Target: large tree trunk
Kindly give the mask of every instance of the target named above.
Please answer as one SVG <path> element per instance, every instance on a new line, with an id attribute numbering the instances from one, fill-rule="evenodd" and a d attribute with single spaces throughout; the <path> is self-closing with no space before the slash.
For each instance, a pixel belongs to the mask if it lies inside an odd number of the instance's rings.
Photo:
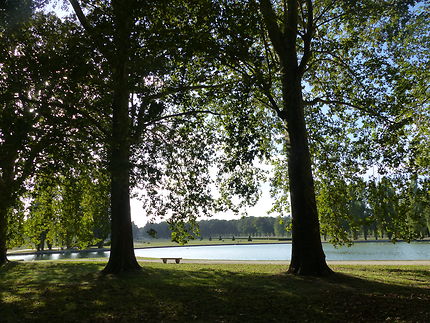
<path id="1" fill-rule="evenodd" d="M 110 152 L 111 190 L 111 250 L 109 262 L 102 272 L 116 274 L 122 272 L 137 270 L 141 268 L 136 259 L 134 251 L 130 207 L 130 128 L 131 126 L 128 108 L 129 102 L 128 50 L 129 28 L 129 19 L 127 10 L 127 6 L 123 6 L 120 2 L 115 2 L 114 7 L 116 31 L 114 38 L 116 46 L 116 52 L 115 61 L 111 62 L 114 70 L 114 82 L 112 128 L 112 134 Z"/>
<path id="2" fill-rule="evenodd" d="M 2 171 L 2 178 L 0 178 L 0 266 L 8 262 L 7 257 L 7 246 L 8 224 L 8 212 L 11 206 L 14 205 L 13 201 L 14 197 L 13 193 L 13 186 L 11 182 L 12 175 L 12 171 L 13 167 L 11 162 L 12 158 L 6 158 L 3 160 Z"/>
<path id="3" fill-rule="evenodd" d="M 117 87 L 114 94 L 113 113 L 113 125 L 110 158 L 111 184 L 111 251 L 109 261 L 103 272 L 115 274 L 126 271 L 131 271 L 139 269 L 140 267 L 135 258 L 131 223 L 129 183 L 130 169 L 129 163 L 130 151 L 128 104 L 127 70 L 126 63 L 123 61 L 118 68 L 116 78 Z"/>
<path id="4" fill-rule="evenodd" d="M 283 103 L 282 111 L 277 111 L 280 118 L 286 123 L 288 134 L 287 140 L 289 181 L 291 202 L 292 222 L 292 253 L 289 273 L 320 276 L 332 272 L 326 263 L 321 241 L 318 214 L 316 205 L 314 185 L 311 166 L 311 161 L 304 114 L 304 109 L 302 89 L 302 74 L 310 54 L 310 42 L 312 35 L 312 14 L 312 1 L 307 1 L 308 21 L 308 30 L 304 42 L 304 52 L 299 66 L 299 61 L 297 53 L 297 44 L 299 17 L 298 1 L 294 0 L 287 0 L 284 8 L 283 23 L 282 29 L 278 23 L 278 17 L 272 5 L 270 0 L 260 0 L 260 6 L 271 41 L 280 60 Z"/>
<path id="5" fill-rule="evenodd" d="M 283 82 L 288 82 L 284 88 L 284 104 L 286 112 L 286 120 L 289 138 L 288 157 L 289 184 L 290 190 L 292 218 L 292 252 L 289 272 L 294 274 L 319 276 L 331 273 L 331 269 L 327 266 L 324 253 L 322 247 L 317 209 L 316 205 L 314 183 L 312 174 L 310 154 L 305 123 L 301 87 L 301 82 L 297 78 L 294 82 L 291 77 L 283 79 Z"/>
<path id="6" fill-rule="evenodd" d="M 1 266 L 7 262 L 7 213 L 7 209 L 4 202 L 3 204 L 1 200 L 0 200 L 0 267 Z M 1 197 L 0 196 L 0 199 L 4 199 Z"/>

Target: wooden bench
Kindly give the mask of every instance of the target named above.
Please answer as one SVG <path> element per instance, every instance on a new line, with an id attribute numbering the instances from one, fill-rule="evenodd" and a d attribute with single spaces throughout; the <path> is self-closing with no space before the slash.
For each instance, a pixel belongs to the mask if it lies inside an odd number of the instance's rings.
<path id="1" fill-rule="evenodd" d="M 181 259 L 183 258 L 159 258 L 162 259 L 163 263 L 167 263 L 168 260 L 175 260 L 176 263 L 179 264 Z"/>

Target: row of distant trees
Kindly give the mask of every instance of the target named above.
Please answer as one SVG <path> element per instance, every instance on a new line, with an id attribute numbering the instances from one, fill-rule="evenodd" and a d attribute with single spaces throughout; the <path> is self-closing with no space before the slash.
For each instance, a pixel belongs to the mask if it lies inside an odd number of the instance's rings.
<path id="1" fill-rule="evenodd" d="M 108 188 L 108 179 L 103 172 L 79 172 L 65 176 L 42 176 L 28 194 L 26 200 L 31 202 L 25 207 L 23 201 L 16 211 L 15 218 L 21 220 L 11 223 L 10 246 L 31 245 L 40 250 L 54 246 L 65 248 L 84 248 L 90 245 L 101 246 L 109 241 L 109 228 L 110 212 Z M 321 231 L 324 239 L 339 244 L 358 239 L 376 239 L 405 240 L 422 239 L 430 236 L 430 203 L 427 192 L 427 183 L 414 179 L 407 184 L 383 178 L 376 182 L 359 181 L 353 185 L 342 181 L 332 182 L 338 188 L 337 192 L 324 185 L 318 185 L 317 199 L 321 217 Z M 291 237 L 291 217 L 245 217 L 233 220 L 214 219 L 198 221 L 199 233 L 195 238 L 214 239 L 230 237 Z M 159 223 L 149 223 L 140 228 L 133 224 L 133 236 L 136 241 L 153 238 L 171 239 L 173 230 L 167 221 Z"/>
<path id="2" fill-rule="evenodd" d="M 291 217 L 267 217 L 242 217 L 241 219 L 227 220 L 214 219 L 198 221 L 199 229 L 200 233 L 198 237 L 206 239 L 211 238 L 241 236 L 269 236 L 284 237 L 291 236 L 288 229 L 291 222 Z M 155 238 L 170 239 L 172 232 L 167 222 L 163 222 L 159 223 L 147 223 L 144 227 L 138 228 L 135 224 L 133 227 L 134 240 L 139 240 L 151 238 Z"/>

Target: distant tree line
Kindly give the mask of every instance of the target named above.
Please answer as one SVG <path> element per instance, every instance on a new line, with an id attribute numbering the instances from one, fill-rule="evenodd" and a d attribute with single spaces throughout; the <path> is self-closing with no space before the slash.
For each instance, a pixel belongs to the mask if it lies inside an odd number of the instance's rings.
<path id="1" fill-rule="evenodd" d="M 246 217 L 236 220 L 224 220 L 214 219 L 198 221 L 200 234 L 196 238 L 202 238 L 206 239 L 211 238 L 215 239 L 220 237 L 237 237 L 241 236 L 264 237 L 268 236 L 271 237 L 290 237 L 289 228 L 291 224 L 291 217 L 252 217 Z M 140 240 L 152 238 L 170 239 L 172 231 L 167 222 L 163 222 L 159 223 L 147 223 L 144 227 L 140 228 L 133 224 L 133 235 L 135 240 Z"/>

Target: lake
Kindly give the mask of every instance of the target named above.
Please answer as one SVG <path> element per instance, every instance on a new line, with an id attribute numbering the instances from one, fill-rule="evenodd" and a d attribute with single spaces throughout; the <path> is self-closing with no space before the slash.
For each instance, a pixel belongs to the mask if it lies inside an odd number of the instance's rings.
<path id="1" fill-rule="evenodd" d="M 239 245 L 187 246 L 177 247 L 153 248 L 135 249 L 136 256 L 141 257 L 159 258 L 166 257 L 181 257 L 185 259 L 230 260 L 290 260 L 291 252 L 291 243 L 283 244 L 261 244 Z M 400 242 L 394 244 L 389 242 L 362 242 L 354 244 L 352 247 L 342 247 L 336 248 L 327 243 L 323 243 L 323 247 L 328 260 L 430 260 L 430 242 L 414 242 L 410 243 Z M 83 251 L 81 252 L 71 252 L 35 255 L 23 255 L 7 256 L 11 260 L 45 260 L 68 259 L 93 258 L 108 257 L 110 253 L 101 251 L 97 252 Z"/>

